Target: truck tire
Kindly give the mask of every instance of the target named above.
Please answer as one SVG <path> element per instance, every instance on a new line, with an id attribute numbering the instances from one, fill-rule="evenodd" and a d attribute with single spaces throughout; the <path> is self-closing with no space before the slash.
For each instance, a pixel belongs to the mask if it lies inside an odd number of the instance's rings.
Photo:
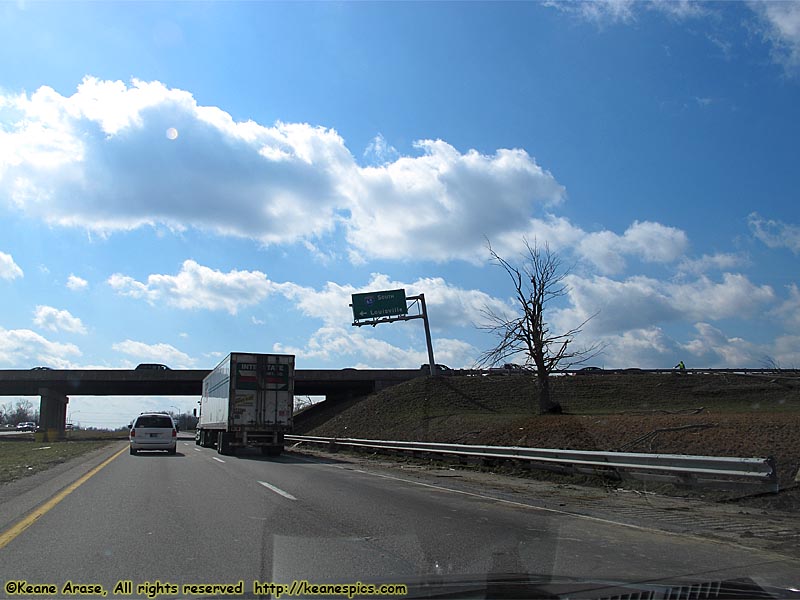
<path id="1" fill-rule="evenodd" d="M 206 430 L 202 430 L 201 433 L 200 445 L 205 448 L 213 448 L 215 441 L 210 431 Z"/>
<path id="2" fill-rule="evenodd" d="M 219 432 L 217 440 L 217 452 L 222 455 L 229 455 L 231 452 L 230 443 L 230 439 L 229 435 L 225 432 Z"/>

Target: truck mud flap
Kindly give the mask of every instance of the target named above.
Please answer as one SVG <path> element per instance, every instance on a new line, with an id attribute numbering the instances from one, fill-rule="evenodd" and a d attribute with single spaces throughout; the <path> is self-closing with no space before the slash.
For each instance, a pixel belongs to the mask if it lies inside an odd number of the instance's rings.
<path id="1" fill-rule="evenodd" d="M 232 434 L 225 432 L 219 432 L 217 440 L 217 452 L 222 455 L 228 455 L 232 454 L 233 449 L 231 444 L 232 438 Z"/>

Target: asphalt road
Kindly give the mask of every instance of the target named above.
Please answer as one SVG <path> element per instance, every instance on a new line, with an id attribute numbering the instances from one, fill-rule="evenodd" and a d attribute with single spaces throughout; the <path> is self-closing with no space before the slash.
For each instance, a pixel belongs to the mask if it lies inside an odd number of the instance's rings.
<path id="1" fill-rule="evenodd" d="M 0 549 L 0 597 L 10 596 L 6 584 L 10 581 L 58 585 L 58 598 L 65 582 L 103 585 L 109 597 L 145 597 L 135 593 L 138 583 L 244 583 L 245 596 L 253 596 L 253 581 L 287 583 L 304 579 L 312 583 L 374 581 L 404 583 L 421 574 L 457 575 L 461 574 L 518 573 L 629 581 L 691 576 L 706 580 L 749 575 L 762 582 L 785 586 L 798 583 L 798 564 L 768 553 L 558 512 L 492 497 L 478 489 L 449 490 L 446 482 L 411 480 L 397 473 L 288 454 L 278 458 L 263 458 L 255 453 L 237 457 L 219 456 L 213 449 L 201 449 L 190 440 L 180 440 L 176 457 L 154 452 L 130 456 L 124 443 L 113 447 L 125 450 Z M 134 593 L 112 595 L 118 581 L 132 580 Z M 157 596 L 164 598 L 184 597 L 180 593 Z M 0 521 L 0 530 L 11 524 Z"/>

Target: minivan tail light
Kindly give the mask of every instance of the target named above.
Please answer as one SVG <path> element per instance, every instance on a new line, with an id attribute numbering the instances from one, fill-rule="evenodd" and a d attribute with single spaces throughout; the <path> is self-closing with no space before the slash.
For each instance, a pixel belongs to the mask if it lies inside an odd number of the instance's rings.
<path id="1" fill-rule="evenodd" d="M 130 435 L 131 437 L 135 437 L 135 429 L 131 429 L 130 431 Z"/>
<path id="2" fill-rule="evenodd" d="M 172 437 L 175 438 L 176 438 L 177 434 L 177 432 L 175 428 L 173 428 L 172 431 Z"/>

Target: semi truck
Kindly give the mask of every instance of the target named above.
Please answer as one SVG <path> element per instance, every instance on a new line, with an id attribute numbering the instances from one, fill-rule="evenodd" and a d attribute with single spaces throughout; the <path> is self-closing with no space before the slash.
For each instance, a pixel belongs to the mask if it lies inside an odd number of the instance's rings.
<path id="1" fill-rule="evenodd" d="M 209 448 L 216 446 L 218 454 L 234 454 L 238 448 L 260 448 L 263 455 L 279 456 L 284 448 L 284 435 L 291 432 L 293 420 L 294 388 L 295 371 L 293 355 L 261 354 L 232 352 L 203 379 L 199 418 L 196 435 L 196 444 Z"/>

